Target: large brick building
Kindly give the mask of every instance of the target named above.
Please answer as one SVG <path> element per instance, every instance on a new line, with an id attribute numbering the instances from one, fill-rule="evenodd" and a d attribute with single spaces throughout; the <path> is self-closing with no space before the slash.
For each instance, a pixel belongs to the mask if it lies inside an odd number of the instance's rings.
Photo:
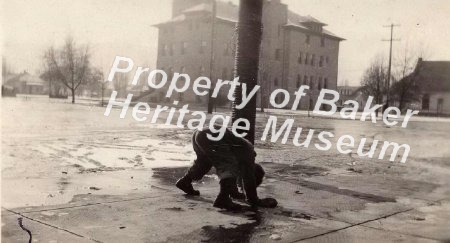
<path id="1" fill-rule="evenodd" d="M 264 97 L 263 101 L 267 100 L 271 91 L 278 88 L 284 88 L 293 94 L 301 84 L 310 84 L 312 91 L 310 100 L 305 99 L 300 103 L 300 108 L 306 108 L 310 102 L 316 98 L 321 88 L 336 89 L 337 85 L 339 45 L 343 39 L 324 29 L 325 24 L 310 16 L 302 16 L 290 11 L 286 5 L 277 0 L 265 0 L 263 11 L 263 37 L 261 52 L 259 82 L 262 87 L 260 93 Z M 156 25 L 159 29 L 157 68 L 165 70 L 169 75 L 175 72 L 188 73 L 192 79 L 202 76 L 210 77 L 213 82 L 218 79 L 225 79 L 229 80 L 233 78 L 234 56 L 236 35 L 235 28 L 238 18 L 238 7 L 232 3 L 217 1 L 213 35 L 211 20 L 213 9 L 211 0 L 173 0 L 173 15 L 171 20 Z M 187 91 L 178 98 L 186 102 L 207 103 L 207 97 L 197 97 L 191 92 Z M 213 46 L 214 59 L 211 63 L 211 46 Z"/>

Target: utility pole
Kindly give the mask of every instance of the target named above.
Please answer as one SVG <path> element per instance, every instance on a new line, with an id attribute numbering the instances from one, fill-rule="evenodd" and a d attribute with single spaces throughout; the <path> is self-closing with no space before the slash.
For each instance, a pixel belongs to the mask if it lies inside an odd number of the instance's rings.
<path id="1" fill-rule="evenodd" d="M 388 75 L 386 84 L 387 88 L 386 100 L 386 104 L 383 110 L 388 107 L 389 107 L 390 86 L 391 76 L 392 57 L 392 51 L 393 41 L 400 41 L 400 39 L 393 39 L 393 33 L 394 27 L 398 27 L 401 25 L 396 25 L 393 24 L 385 26 L 382 27 L 389 28 L 390 28 L 390 39 L 388 40 L 382 40 L 385 41 L 389 41 L 390 43 L 389 61 L 388 66 Z"/>
<path id="2" fill-rule="evenodd" d="M 209 76 L 211 80 L 213 80 L 213 83 L 215 84 L 214 77 L 213 79 L 214 68 L 214 48 L 215 28 L 216 12 L 217 5 L 216 0 L 212 0 L 211 24 L 211 39 L 210 46 L 211 50 L 210 55 L 210 69 Z M 213 92 L 209 92 L 208 106 L 207 110 L 208 114 L 212 114 L 214 106 L 215 106 L 215 98 L 211 97 Z M 212 88 L 210 91 L 214 90 Z M 212 85 L 212 86 L 216 86 L 214 85 Z"/>
<path id="3" fill-rule="evenodd" d="M 237 26 L 238 37 L 237 44 L 237 48 L 235 62 L 236 77 L 240 77 L 240 82 L 247 85 L 247 94 L 250 93 L 257 84 L 261 43 L 262 39 L 262 20 L 263 0 L 240 0 L 239 9 L 239 18 Z M 238 133 L 247 132 L 245 138 L 254 144 L 255 134 L 256 108 L 256 97 L 253 97 L 245 107 L 241 109 L 236 108 L 242 101 L 242 85 L 236 87 L 234 95 L 235 95 L 235 99 L 233 103 L 232 117 L 233 123 L 237 120 L 241 118 L 247 119 L 250 123 L 250 127 L 248 131 L 238 129 Z M 242 122 L 238 125 L 243 126 Z"/>

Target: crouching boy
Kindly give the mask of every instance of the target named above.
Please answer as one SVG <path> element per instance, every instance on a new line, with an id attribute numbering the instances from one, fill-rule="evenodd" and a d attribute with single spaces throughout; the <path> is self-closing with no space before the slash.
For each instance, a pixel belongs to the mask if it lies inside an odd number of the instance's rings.
<path id="1" fill-rule="evenodd" d="M 262 182 L 264 175 L 264 170 L 260 165 L 255 163 L 255 158 L 256 154 L 253 145 L 245 139 L 235 136 L 230 130 L 226 129 L 223 138 L 218 141 L 212 141 L 206 136 L 209 134 L 215 138 L 218 134 L 207 127 L 200 131 L 195 131 L 192 138 L 193 147 L 197 157 L 192 166 L 182 178 L 177 181 L 176 186 L 189 195 L 200 195 L 199 191 L 194 189 L 191 182 L 199 180 L 207 174 L 212 167 L 216 168 L 216 173 L 220 180 L 220 191 L 212 206 L 229 210 L 237 210 L 242 209 L 240 205 L 233 202 L 231 198 L 238 199 L 242 199 L 246 198 L 248 203 L 254 208 L 260 207 L 276 207 L 277 201 L 272 198 L 259 199 L 257 193 L 257 188 Z M 245 195 L 239 192 L 237 185 L 238 180 L 243 187 Z"/>

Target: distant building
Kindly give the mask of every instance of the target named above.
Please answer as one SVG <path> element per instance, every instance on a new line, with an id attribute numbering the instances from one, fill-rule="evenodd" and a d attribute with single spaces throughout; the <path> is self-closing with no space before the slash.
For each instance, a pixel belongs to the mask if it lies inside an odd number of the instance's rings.
<path id="1" fill-rule="evenodd" d="M 337 86 L 337 90 L 339 94 L 339 101 L 337 102 L 339 107 L 344 107 L 345 105 L 344 106 L 345 101 L 352 100 L 357 102 L 359 106 L 359 111 L 363 110 L 367 100 L 367 97 L 363 94 L 362 89 L 360 86 Z"/>
<path id="2" fill-rule="evenodd" d="M 325 24 L 310 16 L 301 16 L 289 10 L 287 5 L 283 4 L 278 0 L 264 0 L 263 17 L 263 37 L 261 49 L 260 69 L 259 78 L 262 89 L 259 93 L 267 99 L 271 91 L 280 88 L 288 90 L 292 95 L 302 84 L 311 86 L 310 99 L 315 101 L 321 88 L 336 89 L 337 85 L 339 45 L 343 39 L 324 29 Z M 173 0 L 173 15 L 171 20 L 155 25 L 159 30 L 157 68 L 166 71 L 170 79 L 174 72 L 187 73 L 193 80 L 202 75 L 208 77 L 214 82 L 218 79 L 232 80 L 234 71 L 235 39 L 236 41 L 235 26 L 238 20 L 238 6 L 231 3 L 217 1 L 214 34 L 212 38 L 211 20 L 212 6 L 211 0 Z M 199 97 L 189 90 L 175 98 L 180 101 L 206 104 L 208 97 Z M 300 107 L 306 109 L 310 101 L 303 98 Z M 211 75 L 211 45 L 214 46 L 214 58 Z M 223 93 L 218 102 L 227 103 Z M 158 96 L 159 101 L 165 99 L 162 91 Z"/>
<path id="3" fill-rule="evenodd" d="M 48 95 L 49 91 L 48 83 L 36 76 L 32 75 L 25 71 L 19 74 L 9 76 L 6 80 L 5 85 L 12 88 L 16 94 L 27 94 L 44 95 Z"/>
<path id="4" fill-rule="evenodd" d="M 439 115 L 450 115 L 450 61 L 424 61 L 420 57 L 412 74 L 416 83 L 419 83 L 421 92 L 420 97 L 420 114 Z"/>

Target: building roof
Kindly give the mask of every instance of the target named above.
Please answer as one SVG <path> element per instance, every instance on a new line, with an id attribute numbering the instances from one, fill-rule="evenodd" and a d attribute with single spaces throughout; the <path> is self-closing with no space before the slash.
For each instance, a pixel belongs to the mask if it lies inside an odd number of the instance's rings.
<path id="1" fill-rule="evenodd" d="M 288 18 L 285 27 L 293 27 L 301 30 L 308 31 L 312 31 L 307 25 L 313 23 L 322 26 L 326 26 L 326 24 L 313 17 L 309 15 L 305 16 L 300 15 L 292 11 L 288 10 Z M 239 7 L 231 2 L 216 1 L 216 18 L 222 20 L 233 23 L 237 23 L 238 19 Z M 212 4 L 208 3 L 202 3 L 187 9 L 183 10 L 180 15 L 176 16 L 168 21 L 157 24 L 156 26 L 172 23 L 181 22 L 185 21 L 188 15 L 199 13 L 212 13 Z M 322 29 L 322 33 L 332 38 L 340 40 L 344 40 L 343 38 L 339 37 L 328 30 Z"/>
<path id="2" fill-rule="evenodd" d="M 12 77 L 7 78 L 5 83 L 9 85 L 14 85 L 14 83 L 24 83 L 29 86 L 31 85 L 36 86 L 43 86 L 47 85 L 46 81 L 43 80 L 36 76 L 32 75 L 27 72 L 24 72 L 19 74 L 11 76 Z"/>
<path id="3" fill-rule="evenodd" d="M 312 23 L 314 23 L 321 26 L 326 26 L 326 24 L 309 15 L 305 16 L 300 15 L 292 11 L 288 10 L 288 21 L 285 26 L 290 27 L 298 28 L 306 31 L 310 31 L 310 29 L 307 25 L 307 24 Z M 335 38 L 341 40 L 346 40 L 325 29 L 322 29 L 322 34 L 324 34 L 330 37 Z"/>
<path id="4" fill-rule="evenodd" d="M 326 24 L 313 17 L 309 15 L 305 16 L 302 16 L 294 12 L 289 10 L 288 13 L 288 24 L 296 24 L 311 23 L 315 23 L 324 26 L 326 26 Z"/>
<path id="5" fill-rule="evenodd" d="M 450 61 L 423 61 L 420 57 L 413 75 L 419 80 L 423 91 L 439 91 L 450 92 Z"/>
<path id="6" fill-rule="evenodd" d="M 227 21 L 231 22 L 236 23 L 238 19 L 238 6 L 230 2 L 216 1 L 216 18 Z M 181 12 L 181 14 L 165 22 L 160 23 L 155 26 L 166 24 L 180 22 L 186 20 L 187 16 L 199 13 L 212 13 L 212 4 L 206 3 L 202 3 L 195 6 L 186 9 Z"/>

